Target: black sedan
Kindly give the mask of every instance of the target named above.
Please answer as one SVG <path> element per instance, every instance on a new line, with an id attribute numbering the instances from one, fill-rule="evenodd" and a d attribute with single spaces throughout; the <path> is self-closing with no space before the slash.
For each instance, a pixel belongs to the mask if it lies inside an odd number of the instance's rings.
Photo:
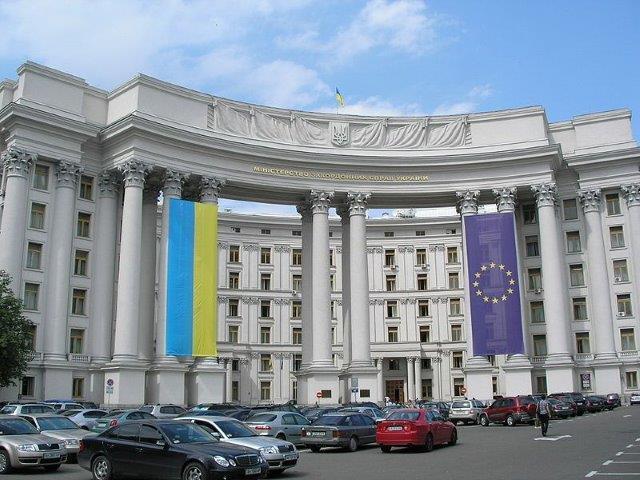
<path id="1" fill-rule="evenodd" d="M 115 477 L 124 475 L 158 479 L 203 480 L 258 478 L 265 476 L 269 467 L 260 453 L 252 449 L 218 441 L 200 427 L 188 422 L 172 420 L 131 421 L 114 427 L 97 436 L 83 439 L 78 457 L 78 462 L 82 468 L 91 471 L 94 480 L 110 480 Z"/>

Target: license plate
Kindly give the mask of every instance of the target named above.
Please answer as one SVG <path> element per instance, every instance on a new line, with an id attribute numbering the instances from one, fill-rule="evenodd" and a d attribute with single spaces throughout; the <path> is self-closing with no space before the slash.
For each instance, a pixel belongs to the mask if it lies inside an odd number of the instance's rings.
<path id="1" fill-rule="evenodd" d="M 254 467 L 256 468 L 251 468 L 245 469 L 245 475 L 253 475 L 260 474 L 261 472 L 261 468 L 259 467 Z"/>
<path id="2" fill-rule="evenodd" d="M 399 426 L 391 426 L 390 428 L 389 426 L 387 430 L 392 431 L 399 431 L 403 430 L 403 427 Z"/>
<path id="3" fill-rule="evenodd" d="M 296 459 L 296 455 L 294 454 L 287 454 L 285 455 L 284 456 L 284 460 L 294 460 Z"/>
<path id="4" fill-rule="evenodd" d="M 52 453 L 48 452 L 50 453 L 44 453 L 43 456 L 44 459 L 49 459 L 60 458 L 60 454 L 58 453 Z"/>
<path id="5" fill-rule="evenodd" d="M 325 432 L 309 432 L 309 435 L 312 436 L 325 436 Z"/>

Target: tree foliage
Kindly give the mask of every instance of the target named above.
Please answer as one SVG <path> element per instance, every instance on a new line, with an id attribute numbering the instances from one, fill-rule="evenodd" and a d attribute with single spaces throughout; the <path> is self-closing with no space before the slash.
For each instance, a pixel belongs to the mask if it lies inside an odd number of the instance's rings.
<path id="1" fill-rule="evenodd" d="M 22 301 L 14 295 L 10 287 L 11 277 L 4 271 L 0 271 L 0 387 L 6 387 L 10 385 L 16 385 L 16 381 L 22 377 L 28 368 L 28 362 L 32 359 L 33 354 L 31 334 L 33 323 L 24 317 Z"/>

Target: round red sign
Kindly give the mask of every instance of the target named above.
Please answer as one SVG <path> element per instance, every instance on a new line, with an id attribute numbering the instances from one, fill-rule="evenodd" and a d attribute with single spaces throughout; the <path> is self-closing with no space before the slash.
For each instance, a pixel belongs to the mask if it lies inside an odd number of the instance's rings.
<path id="1" fill-rule="evenodd" d="M 467 389 L 464 387 L 463 386 L 460 390 L 463 395 L 467 393 Z"/>
<path id="2" fill-rule="evenodd" d="M 317 398 L 321 398 L 323 397 L 322 392 L 317 392 L 316 395 Z"/>

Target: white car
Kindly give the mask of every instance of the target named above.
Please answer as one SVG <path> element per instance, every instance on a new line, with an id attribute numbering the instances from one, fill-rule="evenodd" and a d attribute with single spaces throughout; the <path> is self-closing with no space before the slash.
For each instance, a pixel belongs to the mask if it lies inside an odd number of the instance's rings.
<path id="1" fill-rule="evenodd" d="M 49 405 L 41 404 L 7 404 L 0 410 L 0 414 L 11 415 L 20 415 L 43 414 L 55 414 L 55 410 Z"/>
<path id="2" fill-rule="evenodd" d="M 630 403 L 631 405 L 640 404 L 640 393 L 636 392 L 635 392 L 631 394 L 630 399 Z"/>

